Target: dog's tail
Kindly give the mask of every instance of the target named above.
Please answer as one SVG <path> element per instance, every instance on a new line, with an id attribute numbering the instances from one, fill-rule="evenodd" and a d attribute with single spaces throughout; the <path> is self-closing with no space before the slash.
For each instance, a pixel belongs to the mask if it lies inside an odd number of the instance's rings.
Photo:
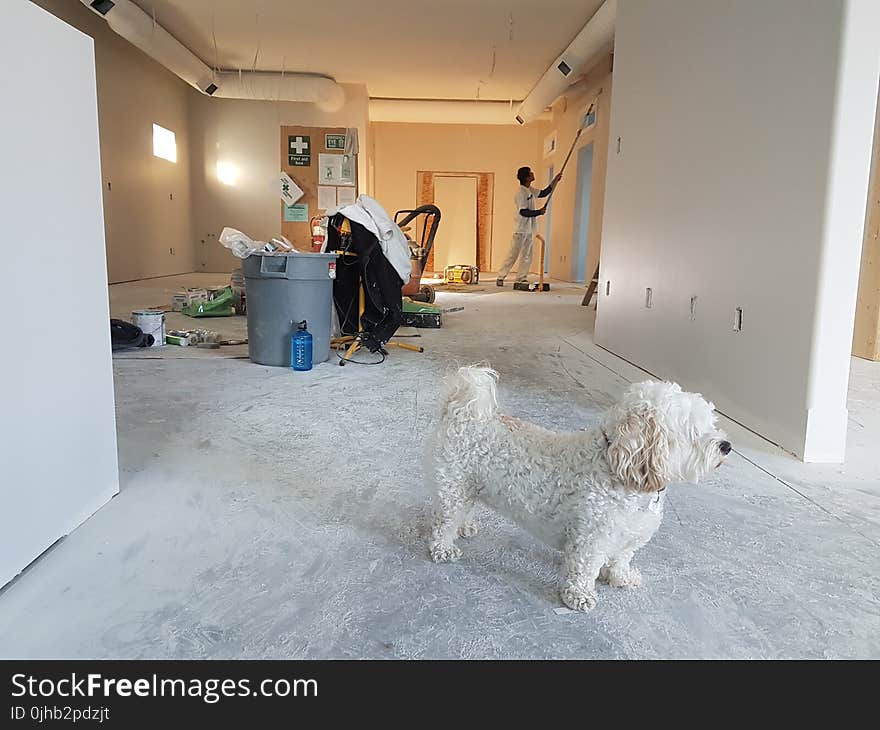
<path id="1" fill-rule="evenodd" d="M 460 367 L 447 376 L 441 404 L 441 412 L 445 420 L 476 420 L 483 421 L 493 419 L 497 410 L 496 390 L 497 372 L 488 366 L 475 366 Z"/>

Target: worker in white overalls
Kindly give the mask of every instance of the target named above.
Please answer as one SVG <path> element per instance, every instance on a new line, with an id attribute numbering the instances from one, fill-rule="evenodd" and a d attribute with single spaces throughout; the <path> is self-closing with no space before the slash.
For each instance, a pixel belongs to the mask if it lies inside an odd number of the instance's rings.
<path id="1" fill-rule="evenodd" d="M 555 176 L 549 185 L 540 191 L 530 186 L 535 178 L 530 167 L 520 167 L 517 172 L 517 178 L 520 183 L 515 199 L 516 212 L 514 233 L 510 250 L 498 273 L 497 286 L 504 286 L 505 279 L 519 256 L 520 263 L 516 282 L 526 282 L 532 259 L 534 236 L 537 226 L 537 217 L 546 214 L 546 203 L 542 208 L 535 209 L 535 198 L 544 198 L 550 195 L 562 177 L 561 173 Z"/>

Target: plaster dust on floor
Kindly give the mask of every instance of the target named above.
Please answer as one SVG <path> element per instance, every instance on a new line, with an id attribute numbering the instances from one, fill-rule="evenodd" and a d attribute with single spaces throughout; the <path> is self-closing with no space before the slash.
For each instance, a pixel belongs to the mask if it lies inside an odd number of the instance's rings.
<path id="1" fill-rule="evenodd" d="M 439 292 L 438 304 L 465 308 L 447 315 L 441 330 L 418 330 L 425 354 L 394 350 L 380 366 L 322 364 L 305 373 L 254 365 L 240 355 L 222 351 L 121 353 L 114 360 L 122 493 L 46 554 L 0 594 L 0 655 L 5 657 L 128 658 L 662 658 L 879 657 L 880 649 L 878 482 L 873 447 L 880 432 L 880 372 L 876 364 L 853 361 L 850 454 L 847 467 L 812 467 L 800 463 L 734 424 L 725 423 L 737 452 L 702 486 L 672 485 L 662 528 L 635 559 L 646 581 L 641 590 L 599 588 L 599 605 L 588 615 L 559 611 L 560 556 L 493 512 L 479 512 L 480 534 L 464 543 L 460 562 L 436 566 L 427 557 L 425 533 L 429 492 L 419 459 L 433 423 L 441 377 L 453 365 L 487 361 L 500 372 L 499 397 L 503 410 L 550 428 L 575 429 L 590 426 L 641 372 L 592 344 L 594 309 L 579 306 L 583 287 L 553 282 L 551 293 L 527 293 L 489 287 L 476 293 Z M 110 287 L 113 316 L 167 301 L 165 290 L 207 283 L 207 274 Z M 241 334 L 243 318 L 212 324 Z"/>

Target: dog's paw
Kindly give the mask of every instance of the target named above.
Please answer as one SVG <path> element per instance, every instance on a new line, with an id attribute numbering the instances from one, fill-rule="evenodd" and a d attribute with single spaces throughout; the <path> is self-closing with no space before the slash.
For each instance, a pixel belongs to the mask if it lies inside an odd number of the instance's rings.
<path id="1" fill-rule="evenodd" d="M 567 585 L 562 588 L 560 595 L 563 602 L 567 607 L 575 611 L 587 612 L 596 606 L 598 598 L 595 592 L 588 591 L 571 585 Z"/>
<path id="2" fill-rule="evenodd" d="M 461 557 L 462 553 L 461 549 L 456 546 L 452 545 L 435 544 L 430 547 L 430 554 L 433 561 L 438 563 L 445 562 L 452 562 L 457 560 Z"/>
<path id="3" fill-rule="evenodd" d="M 636 567 L 628 566 L 624 568 L 618 567 L 609 568 L 604 566 L 600 573 L 600 579 L 605 580 L 611 587 L 618 588 L 635 588 L 642 585 L 642 577 L 640 572 Z"/>
<path id="4" fill-rule="evenodd" d="M 478 525 L 474 522 L 465 522 L 459 529 L 459 535 L 464 538 L 469 538 L 475 536 L 479 530 Z"/>

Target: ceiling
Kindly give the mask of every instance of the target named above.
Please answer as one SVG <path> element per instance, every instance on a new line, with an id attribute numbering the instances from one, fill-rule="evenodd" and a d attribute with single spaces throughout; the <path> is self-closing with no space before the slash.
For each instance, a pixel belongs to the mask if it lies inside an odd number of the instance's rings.
<path id="1" fill-rule="evenodd" d="M 604 0 L 343 0 L 248 0 L 133 0 L 209 66 L 225 69 L 287 70 L 325 74 L 342 83 L 363 83 L 372 97 L 404 98 L 520 100 L 525 97 L 553 60 L 569 44 Z"/>

